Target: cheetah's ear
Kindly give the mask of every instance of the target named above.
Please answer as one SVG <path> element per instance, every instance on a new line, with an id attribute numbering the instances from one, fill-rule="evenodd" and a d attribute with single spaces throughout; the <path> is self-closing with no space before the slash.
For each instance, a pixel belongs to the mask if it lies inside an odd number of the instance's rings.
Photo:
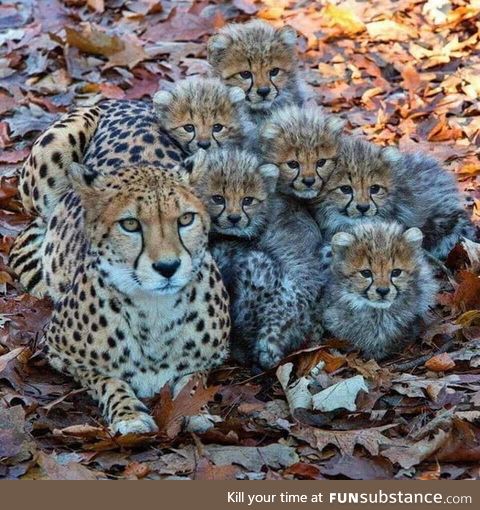
<path id="1" fill-rule="evenodd" d="M 289 25 L 288 24 L 278 30 L 278 36 L 279 34 L 281 40 L 286 46 L 291 47 L 295 46 L 297 38 L 297 34 L 295 30 L 292 26 Z"/>
<path id="2" fill-rule="evenodd" d="M 270 193 L 274 192 L 276 187 L 277 181 L 279 174 L 279 169 L 276 165 L 268 163 L 270 164 L 264 164 L 260 166 L 258 170 L 264 181 L 266 183 L 268 192 Z"/>
<path id="3" fill-rule="evenodd" d="M 245 92 L 239 87 L 231 87 L 228 92 L 230 100 L 233 104 L 241 103 L 241 102 L 245 101 L 246 95 L 245 97 Z"/>
<path id="4" fill-rule="evenodd" d="M 179 169 L 179 174 L 182 180 L 183 181 L 193 187 L 197 185 L 200 178 L 203 174 L 204 169 L 207 155 L 207 151 L 199 148 L 196 153 L 189 157 L 185 159 Z"/>
<path id="5" fill-rule="evenodd" d="M 413 227 L 408 229 L 403 233 L 403 238 L 412 246 L 417 247 L 421 247 L 422 245 L 423 239 L 423 235 L 422 231 L 418 228 L 417 227 Z"/>
<path id="6" fill-rule="evenodd" d="M 343 134 L 345 125 L 345 121 L 342 119 L 338 117 L 334 116 L 328 116 L 326 122 L 326 127 L 328 131 L 332 134 L 335 139 L 337 139 Z"/>
<path id="7" fill-rule="evenodd" d="M 349 247 L 354 243 L 355 239 L 353 235 L 349 233 L 345 232 L 338 232 L 332 237 L 331 244 L 333 254 L 336 255 L 342 254 L 345 250 L 345 249 Z"/>
<path id="8" fill-rule="evenodd" d="M 161 91 L 157 91 L 153 97 L 153 102 L 156 113 L 161 117 L 163 117 L 165 113 L 168 109 L 174 98 L 172 93 L 164 90 L 159 90 Z"/>
<path id="9" fill-rule="evenodd" d="M 398 164 L 401 160 L 402 156 L 400 152 L 397 148 L 393 147 L 384 147 L 386 148 L 382 148 L 380 153 L 381 157 L 381 158 L 386 164 L 394 166 Z"/>
<path id="10" fill-rule="evenodd" d="M 210 64 L 214 66 L 218 64 L 221 60 L 223 55 L 228 48 L 232 42 L 231 37 L 225 34 L 217 34 L 210 37 L 207 44 L 207 59 Z"/>
<path id="11" fill-rule="evenodd" d="M 94 187 L 95 182 L 100 175 L 100 173 L 86 166 L 78 164 L 79 163 L 71 162 L 69 169 L 69 176 L 71 180 L 73 185 L 76 189 L 88 187 Z"/>

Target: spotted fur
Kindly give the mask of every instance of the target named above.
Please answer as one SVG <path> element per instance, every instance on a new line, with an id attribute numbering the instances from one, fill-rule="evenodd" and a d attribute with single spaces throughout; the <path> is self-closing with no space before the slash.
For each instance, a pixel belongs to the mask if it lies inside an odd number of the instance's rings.
<path id="1" fill-rule="evenodd" d="M 322 261 L 320 232 L 317 226 L 309 214 L 294 201 L 274 193 L 278 171 L 274 165 L 264 164 L 254 155 L 246 151 L 229 149 L 198 154 L 193 159 L 192 179 L 197 191 L 206 205 L 212 220 L 211 246 L 213 255 L 219 266 L 223 278 L 231 297 L 231 312 L 233 328 L 231 347 L 233 357 L 241 363 L 264 369 L 270 368 L 303 343 L 313 327 L 313 311 L 320 294 L 328 261 L 328 256 Z"/>
<path id="2" fill-rule="evenodd" d="M 63 195 L 49 220 L 41 248 L 45 287 L 55 303 L 54 313 L 46 332 L 49 360 L 53 367 L 71 375 L 93 393 L 113 431 L 123 433 L 155 431 L 156 427 L 139 397 L 152 397 L 167 383 L 178 384 L 191 373 L 217 366 L 226 356 L 229 330 L 228 297 L 219 272 L 207 248 L 210 219 L 201 202 L 167 170 L 160 172 L 154 167 L 130 167 L 114 170 L 106 177 L 76 165 L 70 172 L 74 189 Z"/>
<path id="3" fill-rule="evenodd" d="M 463 237 L 474 238 L 475 234 L 473 226 L 462 206 L 461 199 L 454 176 L 442 169 L 436 161 L 422 154 L 402 154 L 393 148 L 382 148 L 359 139 L 344 137 L 337 164 L 318 200 L 315 210 L 315 216 L 326 238 L 330 238 L 336 232 L 347 230 L 366 220 L 377 219 L 396 220 L 408 227 L 418 227 L 423 231 L 425 248 L 438 258 L 444 259 L 456 243 Z"/>
<path id="4" fill-rule="evenodd" d="M 438 288 L 422 248 L 422 232 L 417 228 L 406 229 L 397 223 L 361 222 L 348 233 L 340 232 L 332 237 L 333 258 L 330 276 L 321 305 L 324 327 L 336 337 L 347 340 L 369 358 L 382 359 L 395 352 L 400 352 L 406 343 L 416 340 L 422 326 L 422 322 L 430 307 L 434 305 Z"/>
<path id="5" fill-rule="evenodd" d="M 315 198 L 319 195 L 335 166 L 335 161 L 339 151 L 343 124 L 339 118 L 325 116 L 319 108 L 302 108 L 295 106 L 290 106 L 274 111 L 260 132 L 260 143 L 264 159 L 277 165 L 280 171 L 278 183 L 278 191 L 304 201 Z"/>
<path id="6" fill-rule="evenodd" d="M 253 20 L 242 24 L 229 24 L 224 27 L 215 35 L 210 38 L 208 44 L 208 60 L 216 74 L 229 86 L 241 87 L 246 95 L 246 103 L 251 113 L 256 117 L 286 104 L 300 104 L 304 101 L 306 94 L 299 76 L 296 49 L 296 31 L 288 25 L 278 29 L 261 20 Z"/>

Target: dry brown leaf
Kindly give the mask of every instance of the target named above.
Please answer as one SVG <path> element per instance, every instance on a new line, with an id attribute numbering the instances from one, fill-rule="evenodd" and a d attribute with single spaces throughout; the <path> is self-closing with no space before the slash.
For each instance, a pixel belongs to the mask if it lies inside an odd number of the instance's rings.
<path id="1" fill-rule="evenodd" d="M 115 36 L 111 36 L 106 33 L 95 28 L 90 25 L 85 25 L 81 31 L 77 30 L 72 27 L 67 27 L 65 28 L 68 44 L 77 48 L 84 52 L 96 55 L 111 56 L 125 49 L 125 45 L 121 39 Z"/>
<path id="2" fill-rule="evenodd" d="M 455 367 L 455 363 L 449 355 L 448 353 L 441 353 L 429 359 L 425 364 L 428 369 L 437 372 L 441 372 L 449 370 Z"/>

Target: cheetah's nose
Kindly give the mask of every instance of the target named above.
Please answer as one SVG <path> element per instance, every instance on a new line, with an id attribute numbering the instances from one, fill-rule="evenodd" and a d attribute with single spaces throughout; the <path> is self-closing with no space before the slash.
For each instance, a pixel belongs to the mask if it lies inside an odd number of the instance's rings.
<path id="1" fill-rule="evenodd" d="M 271 89 L 267 86 L 262 86 L 257 89 L 257 94 L 263 98 L 266 98 L 269 94 Z"/>
<path id="2" fill-rule="evenodd" d="M 235 225 L 240 221 L 241 217 L 239 214 L 229 214 L 227 217 L 227 218 L 232 225 Z"/>
<path id="3" fill-rule="evenodd" d="M 166 262 L 158 261 L 152 264 L 153 269 L 159 273 L 166 278 L 169 278 L 174 275 L 181 263 L 182 262 L 178 259 Z"/>
<path id="4" fill-rule="evenodd" d="M 315 177 L 306 177 L 302 179 L 303 184 L 307 187 L 311 187 L 315 182 Z"/>
<path id="5" fill-rule="evenodd" d="M 207 149 L 211 146 L 211 142 L 207 140 L 208 141 L 198 141 L 197 143 L 198 147 L 199 147 L 206 150 Z"/>
<path id="6" fill-rule="evenodd" d="M 381 288 L 377 288 L 376 291 L 381 297 L 385 297 L 389 294 L 390 290 L 389 288 L 385 288 L 379 287 Z"/>
<path id="7" fill-rule="evenodd" d="M 357 210 L 363 214 L 366 212 L 370 209 L 370 205 L 368 204 L 357 204 L 356 206 Z"/>

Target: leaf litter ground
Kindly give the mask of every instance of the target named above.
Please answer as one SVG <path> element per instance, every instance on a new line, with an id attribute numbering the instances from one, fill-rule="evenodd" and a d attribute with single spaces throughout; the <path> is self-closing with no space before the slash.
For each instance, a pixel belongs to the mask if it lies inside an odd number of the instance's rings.
<path id="1" fill-rule="evenodd" d="M 24 294 L 5 263 L 13 239 L 30 221 L 18 201 L 16 176 L 36 136 L 72 105 L 91 105 L 104 98 L 149 99 L 158 87 L 188 76 L 206 73 L 205 40 L 219 27 L 230 21 L 245 21 L 254 15 L 278 25 L 288 22 L 298 30 L 303 72 L 326 110 L 345 118 L 349 131 L 382 144 L 397 143 L 403 150 L 421 150 L 432 154 L 456 175 L 474 221 L 480 222 L 479 154 L 480 136 L 480 2 L 476 0 L 402 0 L 307 2 L 263 0 L 204 1 L 132 0 L 12 0 L 0 6 L 0 263 L 0 477 L 29 479 L 178 478 L 203 479 L 380 479 L 399 478 L 436 479 L 479 478 L 480 450 L 480 249 L 474 242 L 455 247 L 446 262 L 451 275 L 440 275 L 443 282 L 432 324 L 422 337 L 396 358 L 380 364 L 366 360 L 334 338 L 324 346 L 295 353 L 277 371 L 253 377 L 239 367 L 224 367 L 211 375 L 208 389 L 188 387 L 173 401 L 167 387 L 150 403 L 161 430 L 158 436 L 111 437 L 91 399 L 68 378 L 49 369 L 42 354 L 42 333 L 51 311 L 51 302 Z M 189 433 L 183 417 L 199 413 L 207 404 L 213 417 L 211 429 Z"/>

